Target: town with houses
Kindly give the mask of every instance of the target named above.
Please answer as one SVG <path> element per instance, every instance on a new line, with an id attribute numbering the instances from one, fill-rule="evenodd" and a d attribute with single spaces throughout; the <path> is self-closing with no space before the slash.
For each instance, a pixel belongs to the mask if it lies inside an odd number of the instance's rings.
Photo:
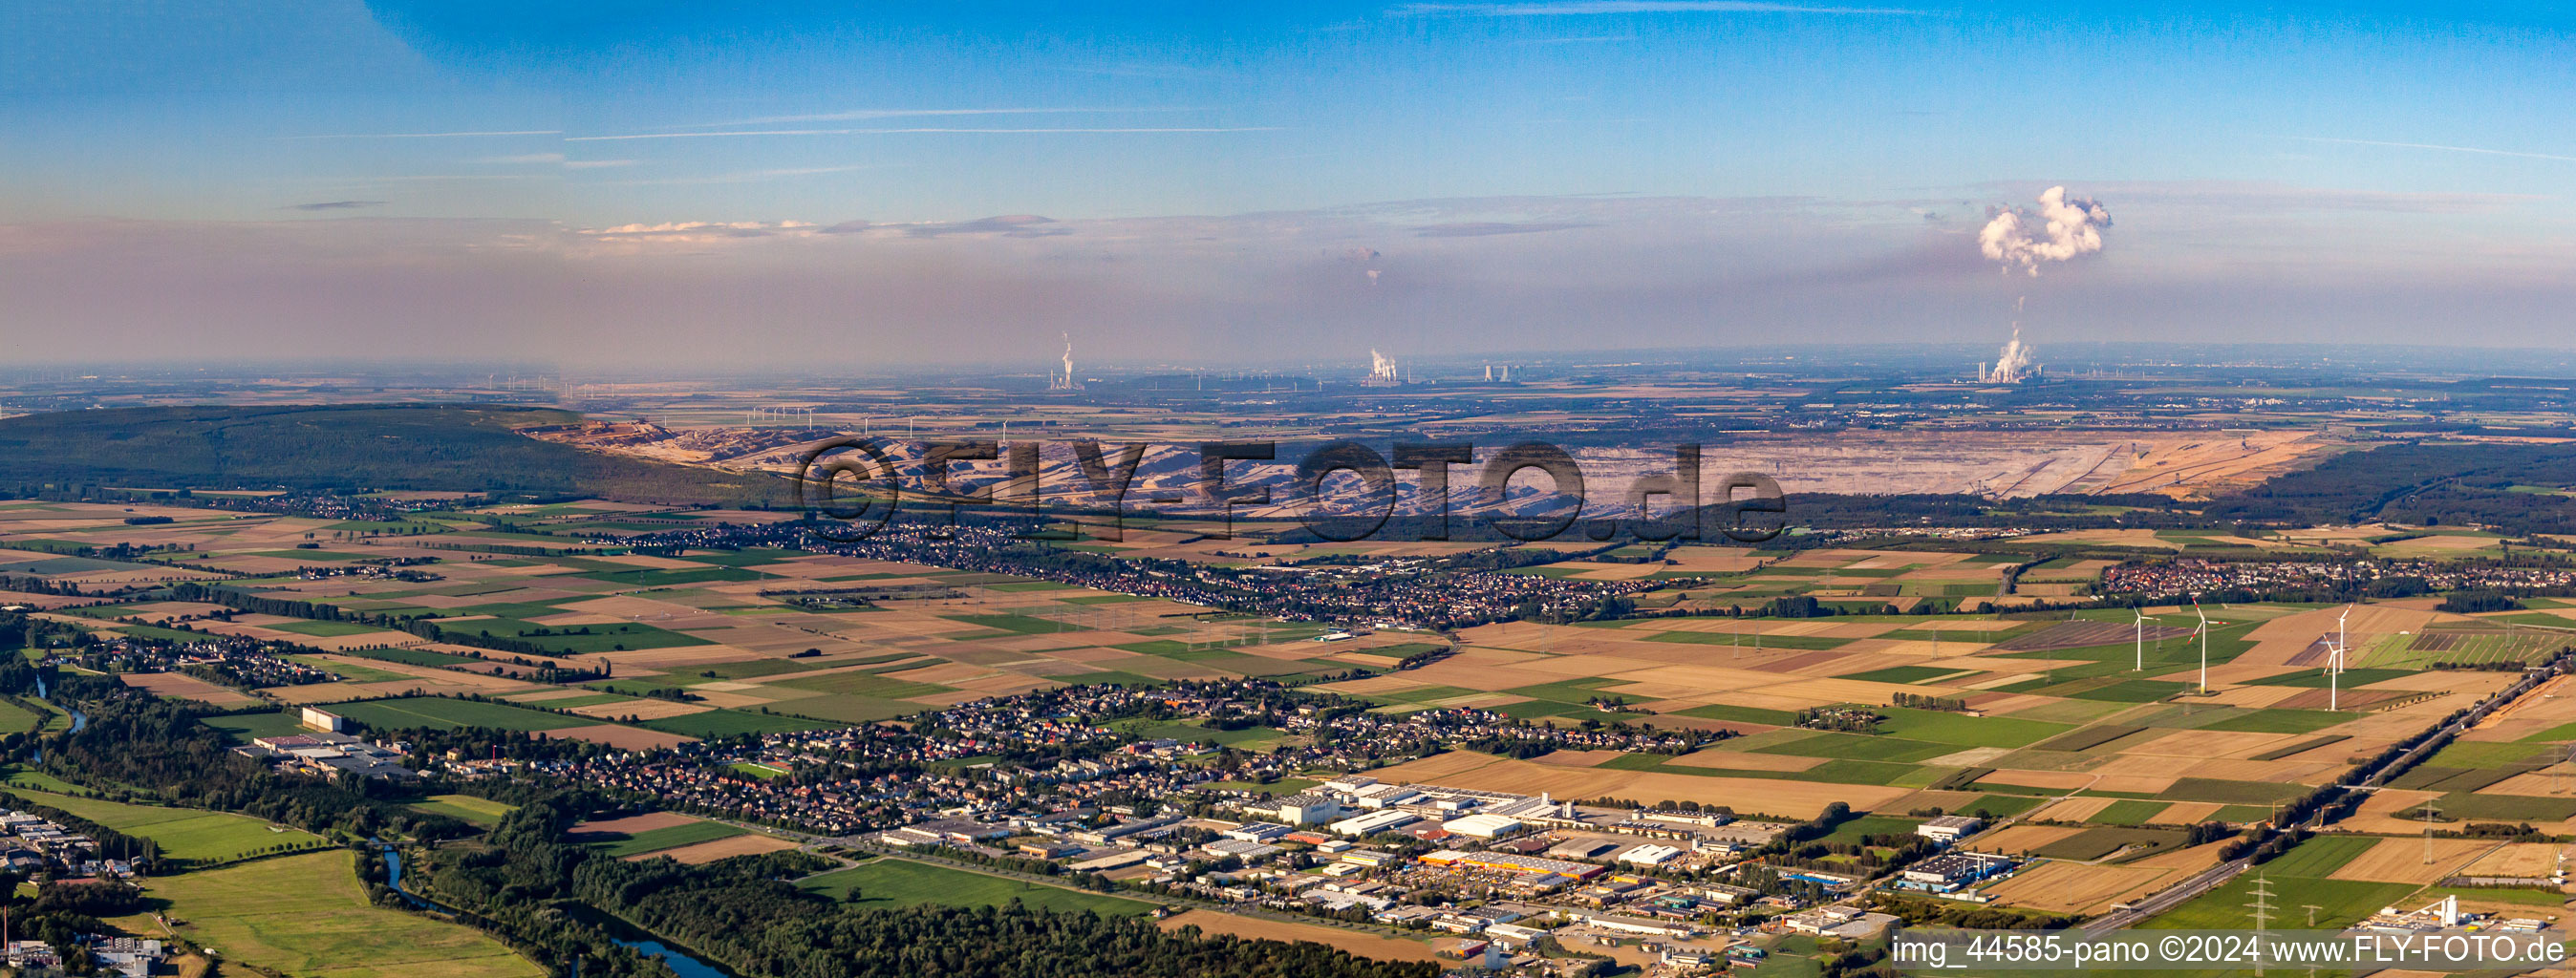
<path id="1" fill-rule="evenodd" d="M 424 759 L 429 774 L 557 778 L 628 794 L 641 803 L 751 824 L 831 851 L 896 851 L 998 871 L 1061 878 L 1184 907 L 1371 925 L 1439 936 L 1441 952 L 1461 961 L 1538 969 L 1556 967 L 1532 943 L 1650 953 L 1672 975 L 1760 961 L 1759 937 L 1780 934 L 1859 939 L 1879 934 L 1900 918 L 1870 908 L 1876 891 L 1981 904 L 1980 886 L 2010 876 L 2022 862 L 1972 847 L 1986 820 L 1965 814 L 1931 816 L 1916 829 L 1917 843 L 1936 853 L 1883 875 L 1784 868 L 1775 862 L 1805 838 L 1800 823 L 1717 810 L 1381 781 L 1364 770 L 1463 744 L 1525 743 L 1545 748 L 1688 752 L 1723 734 L 1610 724 L 1537 726 L 1476 709 L 1373 713 L 1263 680 L 1226 680 L 1159 688 L 1073 687 L 962 704 L 899 727 L 808 732 L 668 750 L 529 760 Z M 1308 742 L 1263 754 L 1224 751 L 1205 743 L 1123 736 L 1111 723 L 1144 714 L 1258 718 Z M 1331 768 L 1355 772 L 1311 783 L 1294 775 Z M 791 778 L 746 775 L 743 765 L 795 773 Z M 1007 754 L 1051 759 L 1024 765 L 998 759 Z"/>

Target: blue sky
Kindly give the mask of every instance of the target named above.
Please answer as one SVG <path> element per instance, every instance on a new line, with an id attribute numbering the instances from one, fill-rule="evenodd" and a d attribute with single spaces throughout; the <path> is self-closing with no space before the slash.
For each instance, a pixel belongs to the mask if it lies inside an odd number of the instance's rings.
<path id="1" fill-rule="evenodd" d="M 1428 353 L 1757 342 L 1814 334 L 1868 341 L 1985 339 L 2028 292 L 2039 337 L 2415 341 L 2430 327 L 2469 343 L 2562 345 L 2576 243 L 2576 55 L 2567 15 L 2540 4 L 2430 8 L 2158 4 L 1883 5 L 1619 0 L 1347 4 L 580 4 L 275 0 L 256 3 L 62 3 L 0 13 L 0 284 L 21 297 L 0 324 L 35 359 L 236 352 L 406 355 L 480 341 L 571 363 L 1006 358 L 1061 330 L 1108 357 L 1332 359 L 1372 344 Z M 2011 282 L 1977 255 L 1973 234 L 1990 212 L 2062 183 L 2115 215 L 2100 253 Z"/>

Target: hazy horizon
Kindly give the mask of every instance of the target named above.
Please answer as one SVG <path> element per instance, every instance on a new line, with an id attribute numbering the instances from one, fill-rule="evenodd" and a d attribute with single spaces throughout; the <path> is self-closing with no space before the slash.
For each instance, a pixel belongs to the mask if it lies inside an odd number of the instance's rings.
<path id="1" fill-rule="evenodd" d="M 2569 16 L 2546 8 L 2489 10 L 2470 20 L 2398 15 L 2374 6 L 2251 14 L 2188 4 L 2154 20 L 2114 4 L 1933 8 L 1646 0 L 1302 5 L 1285 11 L 937 5 L 838 11 L 823 5 L 560 4 L 301 1 L 26 9 L 0 15 L 0 170 L 0 332 L 18 364 L 496 355 L 600 371 L 1049 362 L 1069 333 L 1082 360 L 1222 363 L 1390 354 L 1407 358 L 1773 345 L 1790 340 L 2001 345 L 2016 322 L 2040 350 L 2099 340 L 2403 343 L 2566 350 L 2576 262 Z M 2100 211 L 2066 240 L 2049 241 L 2041 195 L 2056 186 Z M 2017 242 L 1986 241 L 2004 212 L 2021 214 Z"/>

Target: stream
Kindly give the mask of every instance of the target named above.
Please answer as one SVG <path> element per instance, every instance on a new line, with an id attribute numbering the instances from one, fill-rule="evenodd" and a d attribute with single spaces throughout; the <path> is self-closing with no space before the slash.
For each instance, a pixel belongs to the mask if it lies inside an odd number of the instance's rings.
<path id="1" fill-rule="evenodd" d="M 59 707 L 69 715 L 72 721 L 70 732 L 77 733 L 85 729 L 88 719 L 85 713 L 68 707 Z M 37 699 L 51 704 L 49 688 L 40 674 L 36 679 L 37 687 Z M 42 747 L 36 747 L 31 758 L 36 764 L 41 765 L 43 761 Z"/>

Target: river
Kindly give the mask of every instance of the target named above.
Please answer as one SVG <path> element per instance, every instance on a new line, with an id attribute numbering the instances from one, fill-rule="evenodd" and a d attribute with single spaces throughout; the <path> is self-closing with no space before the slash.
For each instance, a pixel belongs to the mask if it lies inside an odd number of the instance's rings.
<path id="1" fill-rule="evenodd" d="M 84 712 L 67 707 L 56 705 L 69 715 L 72 721 L 70 733 L 78 733 L 85 729 L 88 719 Z M 36 678 L 38 693 L 36 698 L 51 705 L 49 688 L 40 674 Z M 35 747 L 31 757 L 33 763 L 39 766 L 43 763 L 42 747 Z"/>

